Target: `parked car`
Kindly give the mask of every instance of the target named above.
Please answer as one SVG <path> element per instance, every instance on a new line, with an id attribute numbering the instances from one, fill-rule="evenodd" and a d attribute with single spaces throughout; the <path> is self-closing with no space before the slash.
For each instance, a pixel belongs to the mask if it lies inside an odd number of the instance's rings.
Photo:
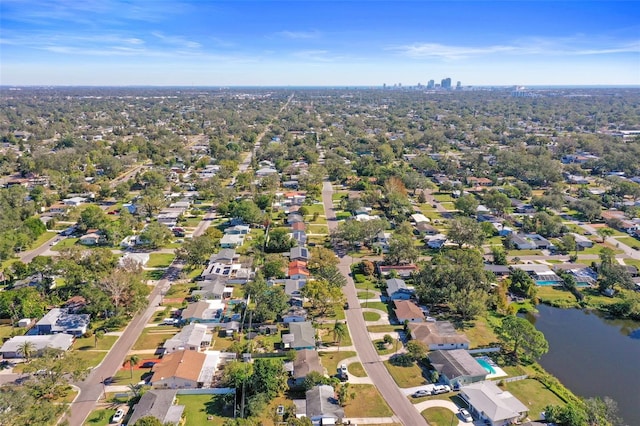
<path id="1" fill-rule="evenodd" d="M 151 368 L 157 363 L 153 361 L 146 361 L 148 362 L 144 362 L 141 367 L 144 368 Z"/>
<path id="2" fill-rule="evenodd" d="M 349 374 L 340 372 L 335 377 L 342 382 L 344 382 L 348 381 L 348 375 Z"/>
<path id="3" fill-rule="evenodd" d="M 122 421 L 124 417 L 125 413 L 123 409 L 118 409 L 112 418 L 112 423 L 118 423 Z"/>
<path id="4" fill-rule="evenodd" d="M 417 391 L 411 395 L 414 398 L 418 398 L 422 397 L 429 396 L 431 395 L 431 391 L 424 389 Z"/>
<path id="5" fill-rule="evenodd" d="M 460 416 L 464 422 L 472 422 L 473 420 L 472 416 L 470 414 L 466 409 L 462 408 L 460 408 L 459 411 Z"/>
<path id="6" fill-rule="evenodd" d="M 347 374 L 347 368 L 346 364 L 341 364 L 338 370 L 339 370 L 339 373 L 343 374 Z"/>

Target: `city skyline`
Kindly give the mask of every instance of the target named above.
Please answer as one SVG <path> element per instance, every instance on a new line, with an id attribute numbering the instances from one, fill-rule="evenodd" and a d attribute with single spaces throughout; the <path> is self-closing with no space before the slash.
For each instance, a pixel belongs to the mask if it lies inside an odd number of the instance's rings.
<path id="1" fill-rule="evenodd" d="M 5 0 L 0 5 L 0 85 L 99 85 L 254 86 L 376 86 L 400 84 L 410 86 L 448 78 L 466 85 L 640 85 L 640 2 L 484 2 L 470 1 L 439 2 L 331 1 L 264 2 L 135 1 L 33 1 Z"/>

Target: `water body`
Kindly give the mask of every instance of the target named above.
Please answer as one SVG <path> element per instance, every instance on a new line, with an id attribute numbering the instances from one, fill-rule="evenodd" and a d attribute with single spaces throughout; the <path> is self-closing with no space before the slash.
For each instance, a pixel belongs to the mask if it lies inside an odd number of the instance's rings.
<path id="1" fill-rule="evenodd" d="M 597 312 L 574 309 L 561 309 L 543 305 L 538 305 L 539 314 L 526 316 L 543 333 L 549 343 L 549 351 L 539 361 L 542 366 L 576 394 L 583 397 L 608 396 L 617 401 L 620 415 L 628 426 L 640 425 L 640 322 L 607 319 Z"/>

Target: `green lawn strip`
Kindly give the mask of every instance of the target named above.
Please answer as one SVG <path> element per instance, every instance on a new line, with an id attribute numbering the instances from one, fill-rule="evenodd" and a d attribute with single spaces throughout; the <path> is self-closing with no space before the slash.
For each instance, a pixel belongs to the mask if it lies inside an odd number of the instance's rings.
<path id="1" fill-rule="evenodd" d="M 120 368 L 117 372 L 113 377 L 115 384 L 119 385 L 123 385 L 136 384 L 152 376 L 151 368 L 135 368 L 131 371 L 127 363 L 124 367 Z M 145 355 L 138 355 L 143 358 Z M 133 376 L 130 374 L 133 373 Z M 146 355 L 148 357 L 150 355 Z"/>
<path id="2" fill-rule="evenodd" d="M 383 362 L 384 364 L 399 387 L 404 388 L 414 387 L 427 384 L 427 380 L 423 376 L 423 370 L 417 365 L 415 363 L 408 367 L 398 366 L 394 365 L 388 360 Z"/>
<path id="3" fill-rule="evenodd" d="M 537 418 L 547 405 L 564 405 L 564 403 L 559 397 L 549 390 L 541 383 L 534 379 L 525 379 L 504 384 L 504 389 L 510 392 L 524 404 L 529 408 L 529 416 L 532 418 Z"/>
<path id="4" fill-rule="evenodd" d="M 348 195 L 348 191 L 337 191 L 332 194 L 332 200 L 335 202 L 339 201 L 344 197 Z"/>
<path id="5" fill-rule="evenodd" d="M 340 364 L 342 360 L 356 356 L 356 352 L 352 351 L 328 352 L 324 352 L 319 352 L 321 362 L 324 367 L 327 371 L 330 376 L 336 374 L 338 365 Z"/>
<path id="6" fill-rule="evenodd" d="M 346 417 L 364 418 L 369 417 L 389 417 L 393 415 L 392 411 L 384 400 L 375 386 L 366 384 L 353 384 L 348 388 L 355 393 L 355 398 L 349 401 L 344 409 Z"/>
<path id="7" fill-rule="evenodd" d="M 363 312 L 364 321 L 376 321 L 380 320 L 381 316 L 380 314 L 376 312 L 367 311 Z"/>
<path id="8" fill-rule="evenodd" d="M 625 258 L 624 260 L 626 265 L 635 266 L 640 269 L 640 259 L 635 259 Z"/>
<path id="9" fill-rule="evenodd" d="M 8 338 L 12 336 L 13 335 L 24 335 L 24 333 L 28 330 L 25 328 L 11 327 L 10 325 L 6 325 L 2 324 L 4 325 L 0 325 L 0 341 L 3 341 L 4 338 Z"/>
<path id="10" fill-rule="evenodd" d="M 173 331 L 164 330 L 158 331 L 155 326 L 151 328 L 145 328 L 138 339 L 133 346 L 133 350 L 155 349 L 162 345 L 166 340 L 175 335 L 179 331 L 177 328 L 173 328 Z"/>
<path id="11" fill-rule="evenodd" d="M 58 233 L 51 231 L 47 231 L 43 233 L 42 233 L 38 238 L 29 245 L 30 249 L 38 248 L 39 247 L 57 235 L 58 235 Z"/>
<path id="12" fill-rule="evenodd" d="M 180 219 L 179 225 L 183 227 L 195 227 L 199 224 L 202 219 L 202 217 L 197 216 L 195 217 L 187 217 L 181 220 Z"/>
<path id="13" fill-rule="evenodd" d="M 197 287 L 192 283 L 182 283 L 178 284 L 173 284 L 168 290 L 165 295 L 166 298 L 174 299 L 175 298 L 184 298 L 188 297 L 192 290 Z"/>
<path id="14" fill-rule="evenodd" d="M 371 326 L 367 326 L 367 328 L 368 332 L 377 333 L 389 333 L 394 332 L 403 331 L 403 327 L 400 325 L 369 325 Z"/>
<path id="15" fill-rule="evenodd" d="M 233 410 L 226 412 L 224 410 L 223 396 L 203 394 L 205 395 L 178 395 L 176 404 L 185 406 L 184 413 L 186 424 L 192 425 L 201 425 L 206 424 L 221 425 L 227 420 L 233 417 Z"/>
<path id="16" fill-rule="evenodd" d="M 333 332 L 332 331 L 334 327 L 334 323 L 327 323 L 321 324 L 317 327 L 317 330 L 322 342 L 326 344 L 330 344 L 335 346 L 339 345 L 335 341 Z M 340 346 L 348 346 L 353 345 L 347 328 L 347 332 L 345 336 L 340 340 Z"/>
<path id="17" fill-rule="evenodd" d="M 50 247 L 50 250 L 55 251 L 60 251 L 66 248 L 72 247 L 73 246 L 77 243 L 79 239 L 77 238 L 67 238 L 62 240 L 52 247 Z"/>
<path id="18" fill-rule="evenodd" d="M 605 306 L 613 304 L 622 301 L 618 296 L 614 297 L 609 297 L 601 294 L 598 288 L 585 288 L 580 290 L 585 296 L 584 301 L 589 305 L 595 307 Z"/>
<path id="19" fill-rule="evenodd" d="M 364 369 L 364 368 L 360 362 L 356 362 L 348 365 L 348 372 L 354 376 L 359 377 L 367 377 L 367 375 Z"/>
<path id="20" fill-rule="evenodd" d="M 221 337 L 217 335 L 214 335 L 214 337 L 209 348 L 209 350 L 214 350 L 223 351 L 229 348 L 233 343 L 233 339 L 224 337 Z"/>
<path id="21" fill-rule="evenodd" d="M 175 254 L 169 253 L 150 253 L 149 260 L 145 266 L 151 268 L 164 268 L 168 267 L 175 258 Z"/>
<path id="22" fill-rule="evenodd" d="M 616 241 L 618 241 L 630 247 L 640 247 L 640 240 L 629 236 L 623 236 L 625 237 L 620 237 L 616 238 Z"/>
<path id="23" fill-rule="evenodd" d="M 507 252 L 507 256 L 510 257 L 530 256 L 531 255 L 542 255 L 542 252 L 539 250 L 510 250 L 508 251 Z"/>
<path id="24" fill-rule="evenodd" d="M 608 243 L 596 243 L 592 247 L 583 249 L 578 252 L 578 258 L 580 255 L 584 255 L 599 254 L 605 247 L 613 250 L 614 254 L 620 254 L 624 253 L 623 250 L 616 248 L 615 246 Z"/>
<path id="25" fill-rule="evenodd" d="M 452 424 L 458 424 L 457 417 L 455 421 L 456 413 L 455 413 L 448 409 L 443 407 L 431 407 L 421 412 L 421 414 L 427 421 L 431 426 L 449 426 Z"/>
<path id="26" fill-rule="evenodd" d="M 437 193 L 433 195 L 433 198 L 437 201 L 442 203 L 443 202 L 449 202 L 453 203 L 454 200 L 450 193 Z"/>
<path id="27" fill-rule="evenodd" d="M 379 310 L 383 312 L 389 313 L 388 306 L 388 305 L 382 302 L 372 302 L 370 301 L 365 303 L 367 303 L 367 308 L 375 309 Z M 365 302 L 361 302 L 361 305 L 364 306 Z"/>
<path id="28" fill-rule="evenodd" d="M 376 297 L 377 295 L 374 293 L 366 291 L 359 291 L 357 294 L 358 299 L 371 299 Z"/>
<path id="29" fill-rule="evenodd" d="M 88 350 L 107 350 L 111 349 L 111 348 L 118 338 L 118 336 L 109 335 L 105 335 L 97 340 L 97 346 L 95 345 L 96 341 L 94 336 L 83 338 L 76 338 L 73 344 L 72 348 L 75 350 L 79 350 L 83 351 Z"/>
<path id="30" fill-rule="evenodd" d="M 387 355 L 396 352 L 396 349 L 400 349 L 403 345 L 397 339 L 393 339 L 392 343 L 387 346 L 381 338 L 372 342 L 376 350 L 379 355 Z"/>
<path id="31" fill-rule="evenodd" d="M 159 269 L 157 270 L 150 270 L 144 271 L 143 275 L 145 280 L 160 280 L 164 274 L 166 270 Z"/>
<path id="32" fill-rule="evenodd" d="M 307 205 L 303 206 L 307 209 L 309 215 L 314 215 L 312 214 L 317 213 L 320 215 L 324 215 L 324 208 L 323 203 L 316 203 L 311 205 Z"/>
<path id="33" fill-rule="evenodd" d="M 328 228 L 326 225 L 318 224 L 311 224 L 307 226 L 307 232 L 310 234 L 322 234 L 327 235 L 328 233 Z"/>

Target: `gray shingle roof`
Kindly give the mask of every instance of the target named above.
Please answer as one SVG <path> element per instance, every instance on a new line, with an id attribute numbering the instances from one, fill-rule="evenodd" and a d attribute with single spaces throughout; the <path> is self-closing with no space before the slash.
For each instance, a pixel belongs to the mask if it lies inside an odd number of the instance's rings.
<path id="1" fill-rule="evenodd" d="M 429 353 L 429 359 L 431 363 L 436 369 L 440 373 L 446 376 L 449 380 L 459 377 L 465 376 L 469 377 L 486 376 L 487 372 L 465 349 L 455 349 L 443 351 L 439 350 Z"/>
<path id="2" fill-rule="evenodd" d="M 149 390 L 141 397 L 138 403 L 134 407 L 134 412 L 129 420 L 129 424 L 133 425 L 141 418 L 147 416 L 152 416 L 158 418 L 162 424 L 178 424 L 184 410 L 185 406 L 181 405 L 172 405 L 178 391 L 172 390 Z"/>

